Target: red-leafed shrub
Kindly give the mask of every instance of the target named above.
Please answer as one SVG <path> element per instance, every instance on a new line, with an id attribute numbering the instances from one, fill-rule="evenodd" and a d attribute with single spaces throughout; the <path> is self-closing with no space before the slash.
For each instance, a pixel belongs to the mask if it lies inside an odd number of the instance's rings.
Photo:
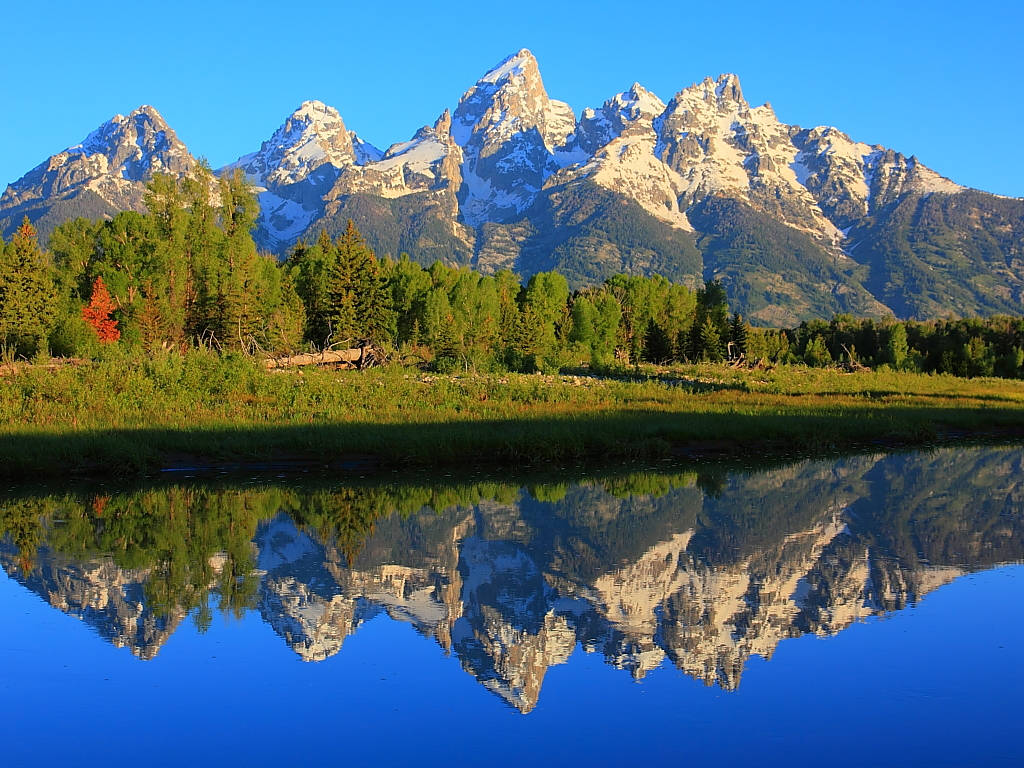
<path id="1" fill-rule="evenodd" d="M 82 309 L 82 317 L 96 332 L 101 342 L 110 343 L 119 340 L 120 332 L 117 326 L 117 321 L 110 317 L 116 306 L 101 276 L 97 277 L 93 285 L 90 303 Z"/>

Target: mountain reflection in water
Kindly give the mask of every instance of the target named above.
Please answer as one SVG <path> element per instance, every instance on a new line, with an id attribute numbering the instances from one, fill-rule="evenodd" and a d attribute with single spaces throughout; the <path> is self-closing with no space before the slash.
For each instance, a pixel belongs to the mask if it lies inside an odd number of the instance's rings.
<path id="1" fill-rule="evenodd" d="M 321 661 L 341 652 L 344 643 L 364 622 L 383 613 L 433 639 L 483 685 L 523 713 L 537 705 L 546 670 L 567 660 L 578 644 L 638 679 L 667 660 L 687 675 L 725 689 L 735 689 L 750 655 L 769 658 L 781 640 L 808 633 L 833 634 L 868 616 L 901 609 L 965 572 L 1024 559 L 1024 450 L 990 448 L 800 463 L 768 470 L 729 473 L 711 466 L 680 474 L 638 473 L 556 485 L 501 484 L 229 487 L 171 486 L 113 495 L 82 494 L 10 496 L 0 502 L 0 562 L 9 576 L 60 610 L 80 618 L 106 640 L 150 660 L 188 616 L 203 630 L 218 610 L 240 616 L 253 609 L 304 661 Z"/>

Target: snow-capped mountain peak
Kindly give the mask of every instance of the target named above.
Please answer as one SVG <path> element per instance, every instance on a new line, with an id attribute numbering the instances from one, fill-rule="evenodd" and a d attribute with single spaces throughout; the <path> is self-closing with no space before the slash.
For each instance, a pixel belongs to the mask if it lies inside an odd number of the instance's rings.
<path id="1" fill-rule="evenodd" d="M 338 110 L 318 100 L 306 100 L 299 106 L 261 147 L 259 151 L 242 157 L 227 168 L 241 168 L 258 190 L 261 210 L 258 226 L 257 237 L 261 244 L 276 250 L 288 247 L 323 211 L 323 197 L 333 186 L 345 169 L 378 162 L 385 154 L 347 128 Z"/>
<path id="2" fill-rule="evenodd" d="M 195 161 L 155 108 L 144 104 L 127 115 L 118 114 L 101 125 L 80 142 L 52 156 L 8 187 L 0 201 L 0 208 L 6 209 L 59 199 L 66 199 L 85 191 L 95 193 L 101 201 L 116 210 L 137 209 L 141 206 L 142 186 L 154 173 L 186 174 L 194 167 Z"/>
<path id="3" fill-rule="evenodd" d="M 629 90 L 616 96 L 613 100 L 619 107 L 620 114 L 627 120 L 633 121 L 643 118 L 651 120 L 663 113 L 666 105 L 653 93 L 638 83 L 634 83 Z"/>
<path id="4" fill-rule="evenodd" d="M 270 188 L 300 182 L 324 166 L 329 166 L 332 183 L 340 168 L 379 156 L 379 151 L 348 131 L 337 109 L 314 99 L 302 103 L 261 147 L 258 152 L 241 158 L 229 167 L 241 167 L 248 177 L 259 186 Z"/>
<path id="5" fill-rule="evenodd" d="M 533 77 L 539 75 L 539 68 L 536 58 L 528 49 L 524 48 L 508 57 L 478 80 L 478 85 L 485 83 L 496 84 L 514 77 Z"/>
<path id="6" fill-rule="evenodd" d="M 143 105 L 126 115 L 116 115 L 93 131 L 81 142 L 51 157 L 45 165 L 52 169 L 79 158 L 84 162 L 103 168 L 103 172 L 133 181 L 142 181 L 156 171 L 180 172 L 192 165 L 187 150 L 154 107 Z M 11 186 L 26 186 L 28 175 Z"/>
<path id="7" fill-rule="evenodd" d="M 718 112 L 741 112 L 750 108 L 744 97 L 739 79 L 736 75 L 725 73 L 714 79 L 707 77 L 703 80 L 679 91 L 669 103 L 668 110 L 671 114 L 683 111 L 694 113 L 706 113 L 709 109 Z"/>
<path id="8" fill-rule="evenodd" d="M 464 94 L 452 117 L 452 137 L 464 150 L 462 207 L 467 223 L 472 224 L 489 219 L 502 220 L 519 213 L 532 203 L 548 176 L 575 159 L 566 146 L 576 127 L 575 115 L 566 103 L 550 99 L 544 87 L 536 60 L 528 50 L 523 49 L 491 70 Z"/>

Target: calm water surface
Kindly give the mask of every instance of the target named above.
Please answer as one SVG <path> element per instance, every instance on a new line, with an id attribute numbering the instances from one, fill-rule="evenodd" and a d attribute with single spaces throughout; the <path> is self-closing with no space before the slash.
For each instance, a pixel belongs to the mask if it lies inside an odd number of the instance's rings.
<path id="1" fill-rule="evenodd" d="M 472 765 L 572 761 L 585 765 L 663 764 L 1014 765 L 1023 764 L 1024 617 L 1024 448 L 986 448 L 809 462 L 740 471 L 719 467 L 489 481 L 306 482 L 199 485 L 189 480 L 130 490 L 7 491 L 0 503 L 0 733 L 6 735 L 2 763 L 13 766 L 76 765 Z"/>

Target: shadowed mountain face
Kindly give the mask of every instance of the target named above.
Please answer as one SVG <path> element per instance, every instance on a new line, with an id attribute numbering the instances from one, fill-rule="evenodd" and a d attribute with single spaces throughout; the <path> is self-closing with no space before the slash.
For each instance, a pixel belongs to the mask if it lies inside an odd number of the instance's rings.
<path id="1" fill-rule="evenodd" d="M 469 265 L 487 274 L 507 267 L 525 276 L 557 268 L 574 287 L 598 283 L 614 273 L 659 274 L 695 287 L 714 277 L 725 284 L 733 306 L 759 325 L 787 325 L 840 313 L 919 319 L 1018 312 L 1024 292 L 1024 200 L 1003 198 L 962 187 L 896 150 L 859 141 L 830 126 L 804 128 L 781 121 L 770 104 L 750 105 L 734 73 L 685 86 L 665 102 L 638 83 L 578 115 L 547 93 L 536 58 L 525 48 L 505 59 L 466 90 L 452 111 L 438 104 L 439 118 L 382 151 L 348 129 L 339 110 L 318 101 L 303 102 L 260 147 L 221 170 L 242 170 L 258 196 L 261 210 L 253 235 L 261 248 L 284 257 L 298 240 L 314 241 L 322 230 L 335 237 L 352 220 L 378 255 L 408 253 L 414 261 Z M 48 158 L 8 187 L 0 199 L 0 233 L 8 237 L 27 215 L 45 239 L 60 222 L 79 216 L 95 219 L 142 207 L 145 184 L 155 173 L 189 176 L 198 164 L 153 107 L 143 106 L 125 117 L 117 115 L 81 142 Z"/>
<path id="2" fill-rule="evenodd" d="M 111 497 L 36 497 L 5 500 L 0 515 L 5 532 L 0 561 L 8 575 L 60 610 L 82 619 L 103 638 L 149 660 L 190 613 L 202 630 L 214 606 L 239 615 L 253 610 L 305 661 L 320 661 L 335 655 L 366 620 L 382 615 L 410 624 L 456 658 L 484 686 L 523 713 L 536 706 L 546 672 L 581 647 L 637 678 L 666 663 L 708 684 L 734 690 L 751 655 L 770 657 L 781 640 L 809 633 L 831 634 L 867 617 L 905 608 L 965 572 L 1024 559 L 1024 453 L 1019 449 L 967 449 L 805 463 L 741 474 L 702 467 L 700 473 L 631 475 L 559 485 L 504 486 L 216 489 L 176 487 Z"/>

